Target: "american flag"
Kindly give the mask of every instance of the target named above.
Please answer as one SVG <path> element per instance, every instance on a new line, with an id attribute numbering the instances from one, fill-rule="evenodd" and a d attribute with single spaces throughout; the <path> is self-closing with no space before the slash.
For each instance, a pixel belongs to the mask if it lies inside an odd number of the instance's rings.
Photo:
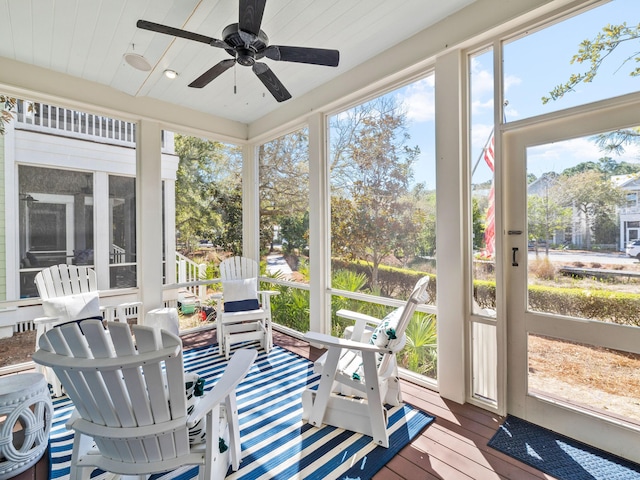
<path id="1" fill-rule="evenodd" d="M 495 253 L 495 204 L 494 181 L 492 176 L 492 181 L 489 196 L 489 202 L 486 214 L 486 225 L 484 234 L 485 246 L 483 256 L 487 258 L 493 258 Z M 494 170 L 494 136 L 493 132 L 484 150 L 484 159 L 493 174 Z"/>

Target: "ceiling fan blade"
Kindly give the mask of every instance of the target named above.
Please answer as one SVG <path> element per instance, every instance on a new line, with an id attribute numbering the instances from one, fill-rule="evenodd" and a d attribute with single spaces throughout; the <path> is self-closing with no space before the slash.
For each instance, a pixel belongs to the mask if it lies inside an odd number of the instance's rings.
<path id="1" fill-rule="evenodd" d="M 239 5 L 239 29 L 245 31 L 257 36 L 259 34 L 266 2 L 266 0 L 240 0 Z"/>
<path id="2" fill-rule="evenodd" d="M 336 67 L 339 63 L 339 59 L 340 55 L 338 50 L 288 46 L 271 45 L 264 50 L 264 56 L 273 60 L 279 61 L 294 62 L 328 66 Z"/>
<path id="3" fill-rule="evenodd" d="M 201 88 L 205 86 L 220 75 L 230 68 L 235 64 L 235 59 L 227 59 L 220 62 L 207 71 L 187 86 L 195 88 Z"/>
<path id="4" fill-rule="evenodd" d="M 280 81 L 265 63 L 256 62 L 252 67 L 253 71 L 277 101 L 282 102 L 291 98 L 291 95 Z"/>
<path id="5" fill-rule="evenodd" d="M 155 32 L 183 38 L 203 43 L 221 48 L 230 48 L 224 41 L 192 32 L 156 23 L 144 20 L 138 20 L 136 25 L 139 28 Z"/>

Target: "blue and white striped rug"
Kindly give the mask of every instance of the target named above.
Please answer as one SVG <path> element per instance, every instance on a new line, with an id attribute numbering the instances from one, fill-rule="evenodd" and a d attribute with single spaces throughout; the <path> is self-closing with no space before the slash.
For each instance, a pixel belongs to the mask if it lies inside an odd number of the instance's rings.
<path id="1" fill-rule="evenodd" d="M 252 369 L 237 391 L 242 448 L 242 460 L 240 469 L 225 478 L 239 480 L 276 479 L 369 479 L 426 426 L 435 418 L 408 405 L 397 407 L 389 412 L 391 428 L 390 447 L 386 449 L 373 444 L 370 437 L 329 426 L 318 429 L 302 422 L 301 394 L 304 389 L 317 383 L 319 377 L 313 373 L 311 362 L 277 346 L 267 355 L 261 349 Z M 72 411 L 72 403 L 65 397 L 53 400 L 54 412 L 50 441 L 51 479 L 68 480 L 73 434 L 65 429 L 64 424 Z M 217 345 L 184 351 L 185 370 L 195 372 L 206 379 L 205 389 L 209 389 L 224 370 L 226 363 L 223 356 L 219 355 Z M 165 480 L 174 479 L 185 480 L 197 477 L 196 467 L 186 467 L 152 478 Z"/>

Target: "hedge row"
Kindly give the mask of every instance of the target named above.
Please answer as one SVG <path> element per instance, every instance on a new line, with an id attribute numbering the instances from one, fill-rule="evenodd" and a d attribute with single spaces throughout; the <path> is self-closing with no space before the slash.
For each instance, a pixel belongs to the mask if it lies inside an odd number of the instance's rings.
<path id="1" fill-rule="evenodd" d="M 576 288 L 556 288 L 551 286 L 529 285 L 528 291 L 529 308 L 534 311 L 551 313 L 609 322 L 626 325 L 640 326 L 640 294 L 602 290 L 591 290 Z M 495 283 L 488 281 L 474 281 L 474 297 L 479 305 L 483 308 L 495 309 Z"/>
<path id="2" fill-rule="evenodd" d="M 557 288 L 550 286 L 530 285 L 529 290 L 529 308 L 534 311 L 551 313 L 609 322 L 626 325 L 640 326 L 640 294 L 599 290 L 589 290 L 577 288 Z M 381 266 L 378 273 L 379 285 L 383 296 L 406 298 L 419 278 L 425 275 L 432 277 L 428 288 L 431 298 L 436 298 L 436 275 L 393 267 Z M 495 309 L 496 288 L 495 282 L 475 280 L 473 286 L 475 299 L 480 308 Z M 370 266 L 365 262 L 352 262 L 333 260 L 333 269 L 346 269 L 363 273 L 370 279 Z"/>
<path id="3" fill-rule="evenodd" d="M 381 296 L 393 298 L 408 298 L 415 285 L 420 278 L 424 276 L 430 276 L 430 281 L 427 289 L 432 299 L 436 299 L 436 279 L 435 275 L 417 271 L 413 271 L 394 267 L 384 266 L 380 266 L 378 270 L 378 286 Z M 353 271 L 359 274 L 364 274 L 369 279 L 371 279 L 371 268 L 369 263 L 364 261 L 347 261 L 334 259 L 332 262 L 332 270 L 335 271 L 341 269 Z M 371 288 L 370 282 L 365 288 Z"/>
<path id="4" fill-rule="evenodd" d="M 626 325 L 640 326 L 640 295 L 626 292 L 615 292 L 600 290 L 589 290 L 574 288 L 564 288 L 560 289 L 543 286 L 529 286 L 529 305 L 532 310 L 580 317 L 590 319 L 605 321 Z"/>

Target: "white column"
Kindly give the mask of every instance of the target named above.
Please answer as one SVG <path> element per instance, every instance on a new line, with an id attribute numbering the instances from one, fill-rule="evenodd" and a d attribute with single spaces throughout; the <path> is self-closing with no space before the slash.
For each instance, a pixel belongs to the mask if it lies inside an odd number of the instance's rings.
<path id="1" fill-rule="evenodd" d="M 260 225 L 259 202 L 259 167 L 257 151 L 257 147 L 253 144 L 243 146 L 242 186 L 243 230 L 243 256 L 254 259 L 259 262 L 260 258 L 260 248 L 259 237 Z"/>
<path id="2" fill-rule="evenodd" d="M 162 307 L 162 218 L 161 154 L 161 128 L 159 123 L 145 120 L 141 120 L 137 126 L 137 171 L 136 180 L 138 209 L 137 210 L 137 263 L 138 285 L 140 289 L 140 295 L 145 313 L 153 309 Z"/>
<path id="3" fill-rule="evenodd" d="M 164 229 L 166 237 L 165 242 L 165 250 L 166 263 L 165 267 L 166 283 L 174 283 L 176 278 L 176 231 L 175 216 L 176 211 L 175 206 L 175 179 L 164 179 L 164 192 L 165 218 Z"/>
<path id="4" fill-rule="evenodd" d="M 309 142 L 309 176 L 310 180 L 309 191 L 309 240 L 310 300 L 310 330 L 322 333 L 331 333 L 330 321 L 331 313 L 330 303 L 331 298 L 328 292 L 330 285 L 330 264 L 331 260 L 330 227 L 330 200 L 328 164 L 327 155 L 327 133 L 325 117 L 323 113 L 316 113 L 308 118 Z"/>
<path id="5" fill-rule="evenodd" d="M 463 128 L 465 107 L 461 88 L 464 83 L 461 75 L 463 58 L 460 51 L 454 51 L 437 59 L 435 73 L 436 92 L 435 103 L 436 135 L 437 228 L 437 294 L 438 376 L 439 393 L 444 397 L 460 403 L 464 402 L 466 397 L 465 354 L 465 318 L 468 301 L 468 281 L 465 275 L 465 260 L 467 256 L 464 250 L 465 213 L 468 209 L 465 203 L 465 170 L 463 166 L 466 156 L 464 146 L 466 142 Z"/>
<path id="6" fill-rule="evenodd" d="M 19 267 L 21 254 L 19 246 L 19 235 L 20 229 L 19 208 L 14 205 L 19 202 L 18 168 L 16 164 L 15 137 L 15 120 L 5 124 L 5 134 L 0 144 L 0 148 L 4 147 L 4 162 L 3 166 L 4 180 L 3 214 L 4 250 L 5 260 L 6 288 L 4 299 L 11 300 L 20 298 L 20 284 Z M 9 210 L 8 206 L 15 206 Z M 14 228 L 8 228 L 11 224 Z"/>
<path id="7" fill-rule="evenodd" d="M 107 290 L 110 288 L 109 281 L 109 260 L 110 248 L 112 241 L 112 211 L 109 204 L 109 175 L 105 172 L 94 172 L 94 213 L 96 221 L 94 223 L 95 227 L 94 236 L 94 263 L 99 290 Z"/>

